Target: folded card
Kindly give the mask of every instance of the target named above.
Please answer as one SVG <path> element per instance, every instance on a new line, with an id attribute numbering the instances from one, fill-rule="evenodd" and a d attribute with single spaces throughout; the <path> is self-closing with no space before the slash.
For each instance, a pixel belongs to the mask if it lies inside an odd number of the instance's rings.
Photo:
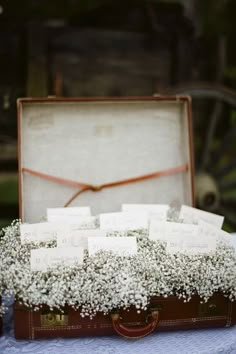
<path id="1" fill-rule="evenodd" d="M 86 229 L 84 230 L 71 230 L 63 235 L 64 234 L 58 234 L 57 241 L 57 246 L 60 247 L 69 247 L 74 246 L 72 247 L 77 247 L 79 246 L 85 248 L 83 249 L 88 249 L 88 237 L 106 237 L 106 232 L 105 230 L 97 229 Z"/>
<path id="2" fill-rule="evenodd" d="M 40 242 L 45 242 L 55 240 L 59 234 L 62 235 L 65 233 L 65 229 L 64 225 L 53 224 L 46 222 L 45 223 L 25 224 L 21 224 L 20 227 L 20 233 L 21 243 L 23 244 L 33 242 L 39 243 Z"/>
<path id="3" fill-rule="evenodd" d="M 149 233 L 149 238 L 153 240 L 159 240 L 166 241 L 171 237 L 175 237 L 176 239 L 178 238 L 182 240 L 182 236 L 184 235 L 186 237 L 193 238 L 197 237 L 197 235 L 198 229 L 196 225 L 190 224 L 179 223 L 166 221 L 160 221 L 153 219 L 152 218 L 150 222 Z"/>
<path id="4" fill-rule="evenodd" d="M 136 237 L 89 237 L 88 240 L 88 246 L 89 256 L 91 256 L 98 252 L 102 250 L 105 251 L 110 251 L 120 256 L 131 256 L 137 254 L 137 242 Z"/>
<path id="5" fill-rule="evenodd" d="M 63 263 L 69 266 L 72 266 L 76 264 L 83 264 L 83 258 L 84 252 L 82 247 L 70 247 L 68 248 L 47 248 L 35 249 L 31 250 L 31 254 L 30 263 L 32 271 L 46 271 L 50 268 L 58 265 Z"/>
<path id="6" fill-rule="evenodd" d="M 149 234 L 149 238 L 153 240 L 160 240 L 166 242 L 166 248 L 167 252 L 171 253 L 175 253 L 179 252 L 187 254 L 209 253 L 216 250 L 216 238 L 210 236 L 207 238 L 199 233 L 199 225 L 179 223 L 166 221 L 164 222 L 160 222 L 153 219 L 150 223 Z"/>
<path id="7" fill-rule="evenodd" d="M 166 233 L 167 237 L 170 237 L 192 239 L 198 238 L 198 228 L 196 225 L 192 224 L 188 224 L 173 222 L 166 222 Z"/>
<path id="8" fill-rule="evenodd" d="M 213 225 L 218 228 L 221 229 L 224 221 L 224 217 L 220 215 L 215 214 L 201 210 L 184 205 L 182 205 L 181 208 L 179 217 L 186 223 L 189 223 L 198 224 L 200 220 L 202 220 L 208 223 Z"/>
<path id="9" fill-rule="evenodd" d="M 232 236 L 232 244 L 235 249 L 236 252 L 236 236 L 235 232 Z"/>
<path id="10" fill-rule="evenodd" d="M 49 222 L 51 223 L 64 224 L 70 224 L 77 225 L 78 228 L 95 228 L 96 222 L 96 217 L 94 216 L 83 216 L 65 215 L 59 216 L 53 215 L 50 218 Z"/>
<path id="11" fill-rule="evenodd" d="M 200 220 L 198 226 L 199 230 L 199 234 L 205 237 L 206 238 L 213 237 L 215 238 L 217 242 L 222 242 L 228 245 L 232 245 L 233 239 L 232 235 L 204 221 Z"/>
<path id="12" fill-rule="evenodd" d="M 150 218 L 154 218 L 157 220 L 158 220 L 162 221 L 167 219 L 167 212 L 169 208 L 169 206 L 165 204 L 122 204 L 122 211 L 125 212 L 144 212 L 148 213 L 148 217 Z"/>
<path id="13" fill-rule="evenodd" d="M 115 213 L 110 213 L 100 214 L 100 227 L 101 229 L 110 230 L 133 230 L 137 229 L 148 228 L 148 214 L 145 212 L 117 212 Z"/>
<path id="14" fill-rule="evenodd" d="M 152 240 L 159 240 L 166 241 L 166 221 L 160 221 L 155 219 L 151 219 L 150 221 L 149 230 L 149 238 Z"/>
<path id="15" fill-rule="evenodd" d="M 197 235 L 199 236 L 196 238 L 191 239 L 193 238 L 186 237 L 186 235 L 182 235 L 184 236 L 177 238 L 173 236 L 169 237 L 167 241 L 166 251 L 169 253 L 173 253 L 174 254 L 179 252 L 187 255 L 204 254 L 210 254 L 210 253 L 215 251 L 216 247 L 216 239 L 212 238 L 206 239 L 206 238 L 202 236 Z"/>
<path id="16" fill-rule="evenodd" d="M 61 216 L 91 216 L 91 212 L 90 207 L 86 206 L 84 207 L 75 207 L 57 208 L 47 208 L 47 220 L 50 221 L 54 221 L 56 217 L 58 221 L 59 218 L 60 219 Z"/>

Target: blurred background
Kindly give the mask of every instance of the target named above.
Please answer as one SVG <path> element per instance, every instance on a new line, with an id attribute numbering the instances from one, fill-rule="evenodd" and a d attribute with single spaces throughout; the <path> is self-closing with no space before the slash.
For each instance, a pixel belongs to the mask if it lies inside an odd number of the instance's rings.
<path id="1" fill-rule="evenodd" d="M 172 94 L 191 94 L 193 105 L 194 147 L 196 171 L 197 206 L 202 209 L 226 215 L 224 228 L 229 231 L 236 231 L 236 60 L 235 40 L 236 36 L 236 0 L 204 0 L 148 1 L 128 0 L 124 1 L 100 0 L 59 0 L 55 1 L 37 0 L 0 0 L 0 226 L 6 225 L 18 216 L 16 99 L 20 97 L 54 96 L 126 96 Z"/>

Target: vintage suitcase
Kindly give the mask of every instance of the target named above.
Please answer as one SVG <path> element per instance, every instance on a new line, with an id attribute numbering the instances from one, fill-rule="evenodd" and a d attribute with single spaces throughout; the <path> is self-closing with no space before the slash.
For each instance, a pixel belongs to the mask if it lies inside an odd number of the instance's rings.
<path id="1" fill-rule="evenodd" d="M 14 307 L 14 319 L 15 337 L 18 339 L 25 339 L 46 338 L 59 336 L 63 337 L 108 335 L 117 334 L 127 338 L 141 338 L 155 331 L 217 327 L 228 327 L 236 324 L 236 303 L 228 300 L 221 294 L 216 294 L 206 303 L 201 303 L 199 297 L 195 296 L 189 302 L 185 303 L 173 296 L 168 298 L 160 297 L 156 297 L 152 298 L 149 309 L 138 314 L 136 309 L 130 309 L 130 312 L 124 311 L 116 312 L 106 315 L 100 314 L 91 320 L 88 318 L 81 318 L 79 312 L 74 310 L 70 307 L 66 307 L 63 314 L 57 310 L 51 311 L 46 307 L 38 311 L 33 310 L 16 303 Z"/>
<path id="2" fill-rule="evenodd" d="M 102 98 L 84 99 L 71 98 L 19 99 L 18 105 L 19 177 L 20 211 L 23 222 L 37 222 L 45 218 L 46 207 L 52 207 L 90 205 L 94 215 L 99 213 L 119 210 L 122 203 L 141 203 L 194 204 L 194 178 L 191 116 L 190 101 L 188 97 L 133 97 L 131 98 Z M 207 303 L 201 304 L 200 299 L 196 296 L 186 303 L 174 297 L 160 297 L 152 298 L 149 309 L 138 314 L 133 308 L 128 312 L 115 312 L 109 315 L 99 314 L 92 320 L 80 316 L 78 312 L 67 306 L 63 312 L 51 311 L 46 306 L 37 312 L 15 302 L 14 310 L 15 336 L 19 339 L 62 336 L 103 335 L 117 333 L 125 337 L 136 338 L 145 336 L 155 330 L 228 326 L 236 324 L 236 309 L 235 304 L 226 299 L 222 294 L 216 294 Z"/>

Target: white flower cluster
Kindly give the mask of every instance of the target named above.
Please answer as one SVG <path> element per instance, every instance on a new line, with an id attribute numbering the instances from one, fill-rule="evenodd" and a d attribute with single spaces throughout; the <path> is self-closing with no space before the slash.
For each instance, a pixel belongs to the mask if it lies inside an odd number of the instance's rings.
<path id="1" fill-rule="evenodd" d="M 55 247 L 55 241 L 40 245 L 32 244 L 20 244 L 19 221 L 4 229 L 4 236 L 0 240 L 0 294 L 13 295 L 17 301 L 27 306 L 32 306 L 36 309 L 40 308 L 43 304 L 62 309 L 64 305 L 68 304 L 76 309 L 81 309 L 81 315 L 93 317 L 97 312 L 107 313 L 116 308 L 128 309 L 133 304 L 137 310 L 146 309 L 152 296 L 165 296 L 174 295 L 188 302 L 194 294 L 199 294 L 203 301 L 207 301 L 215 292 L 221 291 L 233 301 L 236 297 L 236 254 L 234 249 L 222 244 L 218 246 L 215 252 L 209 255 L 200 254 L 191 256 L 180 254 L 167 254 L 164 242 L 153 241 L 148 238 L 146 229 L 129 232 L 129 236 L 137 236 L 138 244 L 138 252 L 136 256 L 124 257 L 117 256 L 111 252 L 101 251 L 90 258 L 86 250 L 83 264 L 70 267 L 62 264 L 45 272 L 32 272 L 30 266 L 30 250 L 39 246 L 50 247 Z M 125 234 L 115 233 L 119 237 Z"/>
<path id="2" fill-rule="evenodd" d="M 0 318 L 4 312 L 5 309 L 4 306 L 1 301 L 1 296 L 4 292 L 5 288 L 3 278 L 4 275 L 3 270 L 3 265 L 0 259 Z M 0 238 L 1 236 L 1 231 L 0 233 Z"/>

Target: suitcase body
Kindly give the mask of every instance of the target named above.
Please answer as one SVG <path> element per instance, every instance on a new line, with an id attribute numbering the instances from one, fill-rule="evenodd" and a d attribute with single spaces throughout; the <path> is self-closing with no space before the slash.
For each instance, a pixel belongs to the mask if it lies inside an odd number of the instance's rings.
<path id="1" fill-rule="evenodd" d="M 38 222 L 44 219 L 47 207 L 77 206 L 90 205 L 94 215 L 99 213 L 117 211 L 122 203 L 194 204 L 194 171 L 192 139 L 191 107 L 189 97 L 133 97 L 131 98 L 96 98 L 90 99 L 64 98 L 20 99 L 18 103 L 19 193 L 21 219 L 25 222 Z M 173 296 L 167 298 L 161 297 L 152 297 L 149 309 L 138 314 L 132 307 L 129 311 L 115 311 L 108 315 L 98 314 L 92 319 L 81 317 L 79 312 L 68 306 L 64 308 L 64 312 L 52 311 L 45 306 L 35 311 L 16 302 L 14 306 L 14 326 L 16 338 L 21 339 L 106 335 L 118 334 L 130 338 L 140 338 L 154 331 L 180 329 L 229 326 L 236 323 L 236 306 L 221 294 L 215 294 L 207 303 L 201 304 L 200 299 L 197 295 L 186 303 Z"/>
<path id="2" fill-rule="evenodd" d="M 17 339 L 29 339 L 57 337 L 97 336 L 118 334 L 124 337 L 131 338 L 140 338 L 149 334 L 155 331 L 161 331 L 183 329 L 192 329 L 214 327 L 228 327 L 236 324 L 236 303 L 230 301 L 221 294 L 216 294 L 206 303 L 201 303 L 199 297 L 195 296 L 187 303 L 173 296 L 167 298 L 161 297 L 152 297 L 150 304 L 149 309 L 138 314 L 136 309 L 131 309 L 128 311 L 115 311 L 109 315 L 97 314 L 92 320 L 88 318 L 82 318 L 79 312 L 68 306 L 64 308 L 63 314 L 57 310 L 51 311 L 45 305 L 42 309 L 35 311 L 17 303 L 14 306 L 14 321 L 15 335 Z"/>

